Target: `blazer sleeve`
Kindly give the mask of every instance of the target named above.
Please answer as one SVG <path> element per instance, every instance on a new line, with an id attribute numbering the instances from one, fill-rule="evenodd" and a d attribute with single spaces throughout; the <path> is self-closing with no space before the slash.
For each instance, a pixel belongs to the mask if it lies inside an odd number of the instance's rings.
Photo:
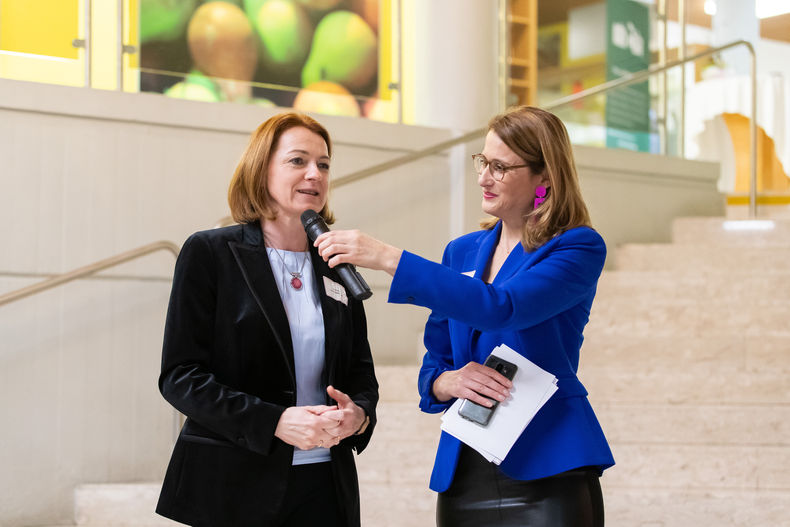
<path id="1" fill-rule="evenodd" d="M 606 249 L 602 238 L 592 229 L 580 228 L 567 232 L 548 243 L 552 244 L 539 262 L 531 266 L 524 266 L 507 279 L 495 285 L 462 274 L 452 268 L 429 261 L 411 253 L 404 251 L 397 268 L 390 291 L 389 301 L 395 303 L 408 303 L 427 307 L 445 316 L 482 331 L 510 331 L 523 329 L 539 324 L 579 303 L 593 293 L 605 261 Z"/>
<path id="2" fill-rule="evenodd" d="M 236 390 L 219 382 L 210 367 L 213 351 L 218 282 L 216 260 L 211 247 L 201 236 L 193 235 L 185 242 L 176 263 L 170 300 L 166 319 L 159 388 L 165 399 L 179 411 L 199 424 L 238 445 L 264 455 L 270 453 L 274 442 L 274 431 L 285 407 L 265 402 L 256 396 Z"/>
<path id="3" fill-rule="evenodd" d="M 367 323 L 362 301 L 352 300 L 353 338 L 351 359 L 346 390 L 353 402 L 362 408 L 370 419 L 369 425 L 362 434 L 350 436 L 343 440 L 342 444 L 354 448 L 358 454 L 364 450 L 369 442 L 376 424 L 376 408 L 379 397 L 378 388 L 379 386 L 375 374 L 372 356 L 367 336 Z"/>

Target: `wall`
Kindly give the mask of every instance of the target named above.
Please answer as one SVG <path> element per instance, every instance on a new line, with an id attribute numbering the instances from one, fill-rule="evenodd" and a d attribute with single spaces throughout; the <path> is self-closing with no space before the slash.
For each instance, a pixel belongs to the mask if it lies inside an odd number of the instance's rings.
<path id="1" fill-rule="evenodd" d="M 277 110 L 230 104 L 211 104 L 170 99 L 154 94 L 131 94 L 0 80 L 0 224 L 5 225 L 0 263 L 0 291 L 4 292 L 162 238 L 180 243 L 193 231 L 208 228 L 228 213 L 225 197 L 228 181 L 251 130 Z M 80 281 L 0 308 L 0 420 L 3 424 L 0 457 L 0 525 L 55 524 L 71 520 L 71 489 L 79 482 L 158 480 L 164 471 L 172 441 L 172 413 L 156 391 L 162 330 L 174 258 L 163 252 L 120 267 L 98 278 Z M 481 149 L 482 139 L 334 190 L 330 200 L 338 218 L 337 228 L 358 227 L 399 246 L 437 260 L 448 239 L 478 227 L 480 195 L 468 156 Z M 723 214 L 722 200 L 715 188 L 717 165 L 578 147 L 576 153 L 582 185 L 595 223 L 611 247 L 626 241 L 668 241 L 670 220 L 675 215 Z M 451 138 L 452 131 L 319 115 L 335 142 L 333 174 L 337 177 Z M 375 296 L 366 302 L 371 344 L 378 364 L 415 364 L 420 350 L 419 336 L 428 311 L 407 306 L 385 305 L 389 276 L 364 270 Z"/>

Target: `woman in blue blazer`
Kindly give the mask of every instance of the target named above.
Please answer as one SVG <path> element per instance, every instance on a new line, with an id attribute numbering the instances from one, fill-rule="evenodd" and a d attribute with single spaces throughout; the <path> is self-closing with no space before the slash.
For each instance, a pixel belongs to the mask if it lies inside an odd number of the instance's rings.
<path id="1" fill-rule="evenodd" d="M 482 153 L 472 156 L 482 194 L 482 210 L 495 218 L 483 224 L 484 229 L 453 240 L 447 247 L 440 265 L 356 231 L 333 231 L 318 238 L 315 245 L 330 267 L 346 262 L 389 272 L 393 277 L 388 301 L 423 306 L 432 310 L 425 329 L 426 352 L 419 375 L 420 409 L 431 414 L 445 411 L 459 397 L 487 406 L 507 398 L 512 383 L 496 371 L 482 364 L 495 346 L 506 344 L 558 378 L 558 389 L 527 427 L 499 466 L 487 462 L 481 455 L 443 431 L 429 487 L 438 492 L 437 519 L 438 526 L 494 525 L 565 526 L 603 526 L 604 515 L 599 476 L 615 462 L 600 426 L 587 399 L 587 392 L 577 377 L 579 350 L 607 250 L 601 236 L 590 227 L 589 213 L 582 199 L 568 135 L 563 123 L 551 113 L 532 107 L 518 107 L 491 119 Z"/>
<path id="2" fill-rule="evenodd" d="M 327 201 L 331 146 L 327 130 L 310 117 L 287 112 L 268 119 L 254 133 L 231 182 L 229 199 L 232 215 L 239 225 L 195 233 L 185 242 L 176 265 L 166 323 L 159 387 L 165 399 L 187 417 L 173 450 L 156 510 L 159 514 L 189 525 L 205 527 L 301 527 L 306 525 L 360 527 L 359 489 L 353 454 L 366 448 L 375 424 L 378 388 L 368 341 L 363 303 L 336 293 L 341 279 L 311 248 L 299 217 L 304 209 L 313 208 L 331 222 Z"/>

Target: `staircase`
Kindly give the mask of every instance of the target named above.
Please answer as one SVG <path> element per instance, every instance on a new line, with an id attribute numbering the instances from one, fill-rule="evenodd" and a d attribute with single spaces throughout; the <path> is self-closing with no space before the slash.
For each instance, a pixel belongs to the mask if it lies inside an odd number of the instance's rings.
<path id="1" fill-rule="evenodd" d="M 582 351 L 580 374 L 618 462 L 602 479 L 608 527 L 790 526 L 790 219 L 776 219 L 771 230 L 725 230 L 721 218 L 683 218 L 673 224 L 673 244 L 627 245 L 612 250 L 617 268 L 602 275 Z M 379 423 L 370 446 L 358 459 L 361 486 L 363 527 L 413 527 L 434 525 L 435 494 L 426 488 L 439 432 L 439 417 L 418 412 L 416 382 L 417 364 L 409 366 L 378 366 L 381 389 Z M 76 490 L 75 523 L 90 527 L 176 525 L 152 513 L 158 492 L 158 484 L 83 486 Z"/>
<path id="2" fill-rule="evenodd" d="M 790 525 L 790 316 L 790 220 L 775 220 L 771 230 L 727 230 L 723 227 L 742 227 L 712 218 L 687 218 L 674 221 L 672 245 L 625 245 L 616 250 L 616 271 L 604 272 L 585 336 L 580 372 L 613 449 L 617 465 L 602 478 L 609 526 L 733 526 Z"/>

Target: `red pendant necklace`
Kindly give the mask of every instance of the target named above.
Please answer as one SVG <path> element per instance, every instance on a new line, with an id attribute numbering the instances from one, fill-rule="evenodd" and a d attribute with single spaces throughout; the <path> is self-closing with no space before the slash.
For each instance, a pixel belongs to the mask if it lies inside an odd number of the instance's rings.
<path id="1" fill-rule="evenodd" d="M 296 290 L 300 290 L 303 285 L 301 278 L 302 274 L 308 255 L 305 255 L 299 270 L 295 272 L 290 270 L 285 263 L 284 259 L 276 248 L 272 247 L 275 252 L 280 260 L 284 268 L 292 277 L 290 281 L 290 285 Z"/>

